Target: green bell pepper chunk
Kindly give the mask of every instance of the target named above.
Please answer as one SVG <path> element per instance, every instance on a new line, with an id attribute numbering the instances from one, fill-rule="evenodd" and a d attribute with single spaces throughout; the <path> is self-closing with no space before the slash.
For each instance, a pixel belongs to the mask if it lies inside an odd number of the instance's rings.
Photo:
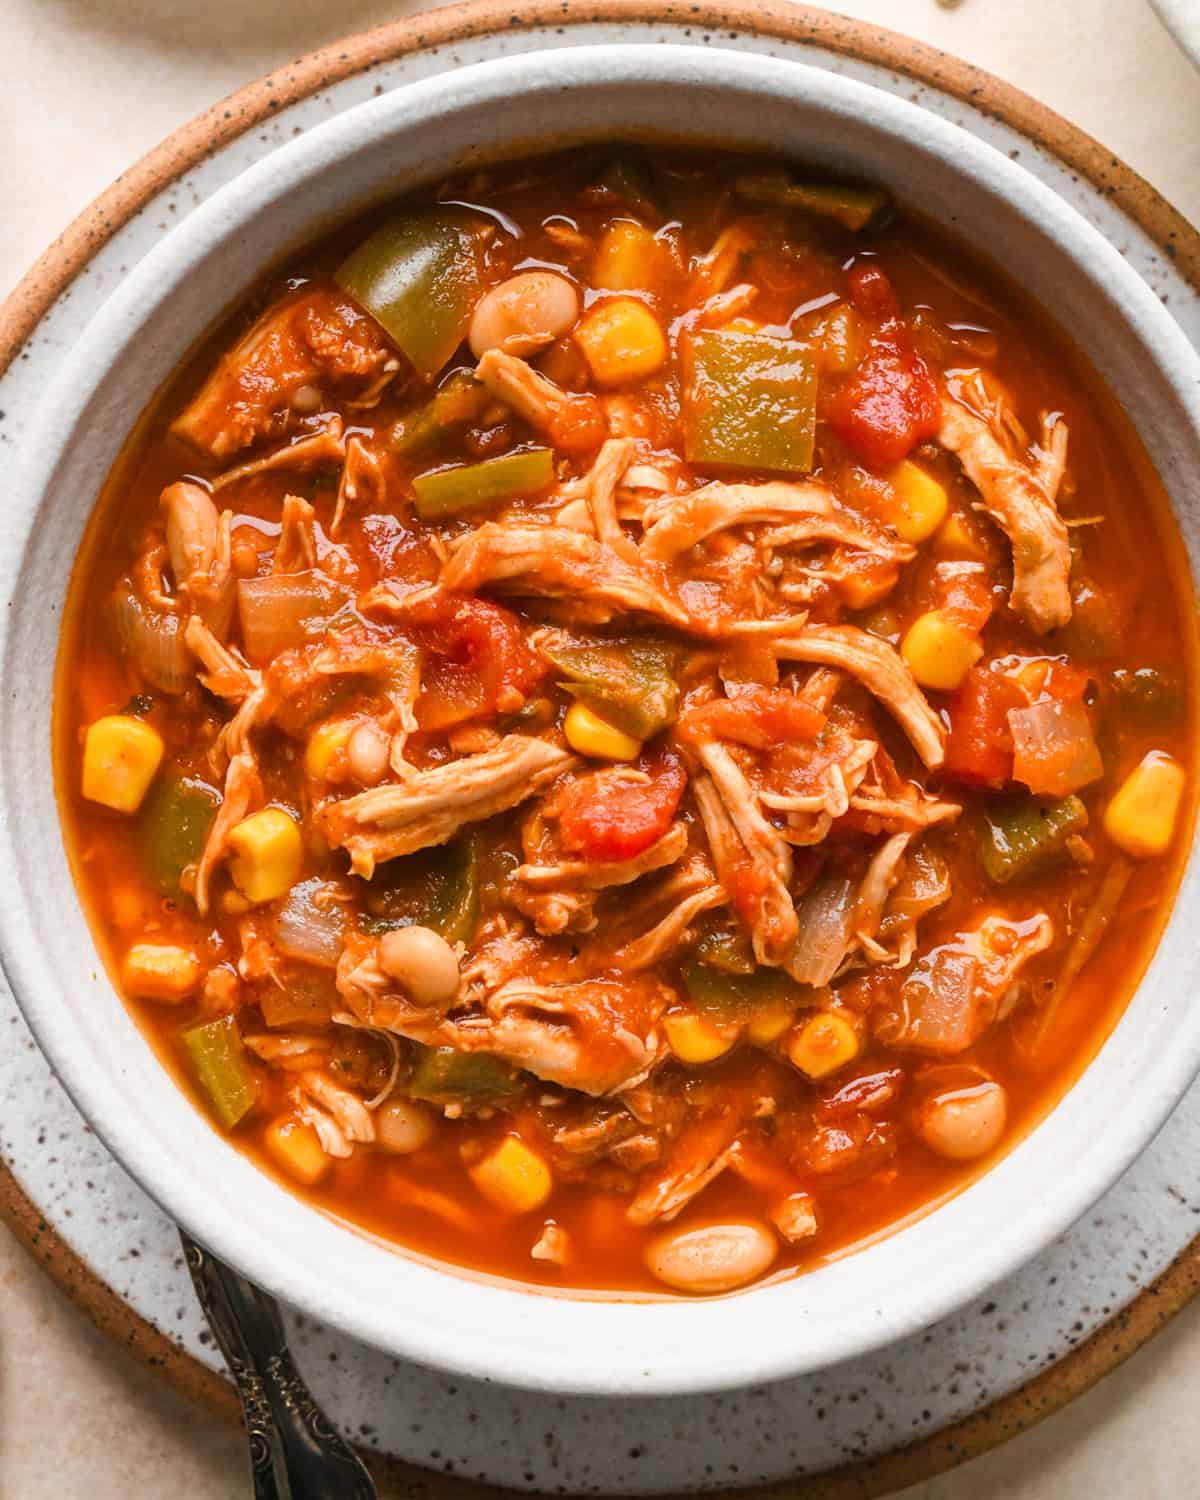
<path id="1" fill-rule="evenodd" d="M 375 318 L 425 379 L 431 379 L 444 367 L 464 338 L 473 308 L 483 291 L 479 217 L 455 206 L 440 206 L 396 216 L 376 230 L 334 273 L 337 284 Z"/>
<path id="2" fill-rule="evenodd" d="M 199 779 L 185 776 L 158 779 L 151 791 L 139 816 L 138 833 L 141 860 L 146 873 L 157 889 L 165 895 L 178 895 L 183 870 L 199 860 L 221 799 L 218 792 Z"/>
<path id="3" fill-rule="evenodd" d="M 627 155 L 613 159 L 600 175 L 599 185 L 637 211 L 647 216 L 655 216 L 660 210 L 651 170 L 646 162 L 639 157 Z"/>
<path id="4" fill-rule="evenodd" d="M 486 388 L 465 370 L 457 370 L 448 376 L 429 401 L 403 416 L 393 429 L 390 440 L 393 451 L 402 455 L 420 451 L 445 433 L 479 418 L 492 398 Z"/>
<path id="5" fill-rule="evenodd" d="M 692 463 L 783 472 L 808 472 L 812 467 L 816 422 L 817 369 L 810 348 L 796 340 L 760 333 L 744 333 L 726 329 L 697 332 L 690 339 L 684 407 L 685 456 Z"/>
<path id="6" fill-rule="evenodd" d="M 741 176 L 734 185 L 738 196 L 749 202 L 762 206 L 799 209 L 805 212 L 834 220 L 851 231 L 859 232 L 883 217 L 891 202 L 888 193 L 874 187 L 796 182 L 786 171 L 772 171 Z"/>
<path id="7" fill-rule="evenodd" d="M 450 843 L 387 862 L 369 883 L 365 897 L 366 915 L 359 920 L 362 929 L 373 936 L 408 924 L 426 926 L 438 932 L 448 943 L 471 941 L 479 920 L 481 851 L 478 836 L 468 833 Z"/>
<path id="8" fill-rule="evenodd" d="M 670 648 L 647 640 L 579 645 L 543 645 L 540 650 L 567 678 L 558 685 L 618 728 L 638 740 L 647 740 L 674 722 L 679 709 L 679 690 L 673 676 L 674 654 Z"/>
<path id="9" fill-rule="evenodd" d="M 1143 667 L 1135 669 L 1119 668 L 1112 672 L 1111 681 L 1120 710 L 1146 725 L 1154 726 L 1172 723 L 1182 717 L 1186 700 L 1182 685 L 1178 677 L 1153 667 Z"/>
<path id="10" fill-rule="evenodd" d="M 552 449 L 540 448 L 515 452 L 474 464 L 434 470 L 412 479 L 417 514 L 423 520 L 429 521 L 457 515 L 513 496 L 534 494 L 548 487 L 555 478 Z"/>
<path id="11" fill-rule="evenodd" d="M 1001 885 L 1028 878 L 1044 871 L 1066 857 L 1066 840 L 1088 825 L 1087 808 L 1077 796 L 1071 795 L 1059 800 L 1037 799 L 1025 796 L 1005 799 L 984 808 L 978 828 L 978 850 L 981 863 L 990 880 Z"/>
<path id="12" fill-rule="evenodd" d="M 697 950 L 681 965 L 681 974 L 690 999 L 701 1014 L 718 1021 L 744 1020 L 789 998 L 799 999 L 799 987 L 783 971 L 754 967 L 750 973 L 732 972 L 702 958 Z"/>
<path id="13" fill-rule="evenodd" d="M 409 1097 L 437 1104 L 466 1103 L 481 1107 L 511 1099 L 522 1087 L 516 1071 L 492 1055 L 484 1053 L 463 1053 L 451 1048 L 421 1048 L 405 1090 Z"/>
<path id="14" fill-rule="evenodd" d="M 181 1036 L 194 1074 L 207 1097 L 214 1113 L 225 1129 L 230 1130 L 254 1107 L 259 1095 L 259 1082 L 248 1063 L 235 1016 L 229 1015 L 185 1030 Z"/>

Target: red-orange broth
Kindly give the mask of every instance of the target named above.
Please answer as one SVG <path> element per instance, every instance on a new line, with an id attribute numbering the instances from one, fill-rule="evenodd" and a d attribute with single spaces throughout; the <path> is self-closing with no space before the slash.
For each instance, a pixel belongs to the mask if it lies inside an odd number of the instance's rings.
<path id="1" fill-rule="evenodd" d="M 553 1288 L 708 1291 L 826 1262 L 890 1230 L 960 1189 L 1060 1099 L 1120 1016 L 1164 922 L 1192 821 L 1194 628 L 1187 565 L 1158 482 L 1123 412 L 1042 310 L 970 252 L 876 197 L 729 155 L 612 149 L 503 166 L 421 194 L 338 233 L 277 271 L 185 362 L 138 424 L 100 499 L 73 577 L 60 655 L 55 747 L 67 849 L 99 946 L 134 1015 L 180 1084 L 238 1147 L 321 1209 L 398 1245 L 461 1266 Z M 471 756 L 501 757 L 480 775 L 495 792 L 516 736 L 537 789 L 484 817 L 428 829 L 410 803 L 440 769 L 455 807 Z M 994 522 L 1016 491 L 987 491 L 997 463 L 1045 524 L 1044 555 L 1014 609 L 1013 520 Z M 731 1278 L 679 1266 L 679 1234 L 748 1223 Z M 379 281 L 418 243 L 437 275 L 381 327 Z M 862 663 L 879 650 L 924 704 L 905 721 Z M 276 925 L 300 884 L 313 896 L 301 938 L 323 956 L 306 963 Z M 1164 833 L 1122 787 L 1150 755 L 1152 806 L 1178 803 Z M 529 268 L 545 275 L 483 317 L 484 293 Z M 872 907 L 866 883 L 878 855 L 908 833 Z M 758 617 L 814 658 L 736 631 Z M 691 898 L 695 916 L 666 942 L 658 925 Z M 624 860 L 628 879 L 592 891 L 587 880 Z M 1064 471 L 1054 472 L 1055 428 L 1070 431 Z M 408 925 L 438 934 L 414 959 Z M 448 952 L 458 990 L 436 998 Z"/>

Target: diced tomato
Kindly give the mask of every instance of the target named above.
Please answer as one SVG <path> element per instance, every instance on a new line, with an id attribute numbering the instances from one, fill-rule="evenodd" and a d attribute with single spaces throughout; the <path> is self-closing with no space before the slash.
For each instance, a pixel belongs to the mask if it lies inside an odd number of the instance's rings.
<path id="1" fill-rule="evenodd" d="M 976 666 L 971 669 L 947 707 L 951 727 L 946 749 L 946 773 L 960 780 L 982 786 L 1000 788 L 1012 779 L 1014 744 L 1007 717 L 1009 710 L 1027 706 L 1028 698 L 1017 684 L 1002 674 L 985 667 Z"/>
<path id="2" fill-rule="evenodd" d="M 802 699 L 788 692 L 759 686 L 745 687 L 735 698 L 714 700 L 686 711 L 677 724 L 677 732 L 684 740 L 693 742 L 714 738 L 733 741 L 753 749 L 767 751 L 795 741 L 810 741 L 816 738 L 825 723 L 825 716 Z"/>
<path id="3" fill-rule="evenodd" d="M 977 635 L 984 628 L 993 611 L 992 585 L 985 570 L 980 566 L 969 564 L 950 564 L 939 568 L 935 583 L 940 610 L 968 631 Z"/>
<path id="4" fill-rule="evenodd" d="M 878 264 L 868 259 L 857 259 L 846 274 L 849 299 L 856 310 L 875 321 L 882 322 L 897 317 L 899 312 L 898 303 L 889 278 Z"/>
<path id="5" fill-rule="evenodd" d="M 516 711 L 544 671 L 540 658 L 526 645 L 519 621 L 513 614 L 486 600 L 433 593 L 410 614 L 410 635 L 428 654 L 415 714 L 423 730 L 436 731 L 488 713 Z"/>
<path id="6" fill-rule="evenodd" d="M 681 799 L 687 778 L 682 765 L 674 756 L 662 754 L 643 756 L 637 766 L 651 778 L 646 783 L 616 780 L 609 774 L 598 772 L 580 777 L 564 792 L 559 817 L 559 832 L 565 850 L 595 861 L 619 861 L 636 857 L 657 842 L 667 831 Z"/>
<path id="7" fill-rule="evenodd" d="M 879 467 L 900 462 L 918 443 L 934 435 L 940 422 L 937 386 L 928 367 L 914 347 L 909 332 L 900 319 L 892 319 L 873 338 L 867 354 L 827 407 L 827 417 L 838 436 L 867 462 Z"/>
<path id="8" fill-rule="evenodd" d="M 878 467 L 894 464 L 905 458 L 915 445 L 936 433 L 939 420 L 938 390 L 932 374 L 916 347 L 910 330 L 899 314 L 898 302 L 886 273 L 872 261 L 859 261 L 847 273 L 848 294 L 853 307 L 879 325 L 861 362 L 829 402 L 825 414 L 837 435 L 868 463 Z"/>

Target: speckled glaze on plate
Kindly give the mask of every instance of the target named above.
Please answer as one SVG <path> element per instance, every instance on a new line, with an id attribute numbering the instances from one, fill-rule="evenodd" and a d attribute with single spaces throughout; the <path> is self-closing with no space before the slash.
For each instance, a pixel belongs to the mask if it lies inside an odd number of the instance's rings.
<path id="1" fill-rule="evenodd" d="M 331 1410 L 370 1445 L 398 1458 L 510 1485 L 623 1491 L 738 1486 L 843 1466 L 836 1477 L 804 1489 L 824 1495 L 871 1495 L 911 1482 L 997 1441 L 1073 1394 L 1129 1350 L 1193 1290 L 1194 1266 L 1187 1258 L 1098 1338 L 1029 1385 L 1028 1373 L 1057 1360 L 1127 1301 L 1190 1239 L 1192 1208 L 1181 1189 L 1200 1115 L 1194 1092 L 1147 1155 L 1084 1223 L 979 1306 L 901 1346 L 825 1375 L 721 1397 L 639 1401 L 555 1400 L 443 1379 L 350 1344 L 310 1324 L 293 1329 L 306 1368 Z M 526 7 L 523 27 L 490 5 L 443 12 L 347 42 L 252 88 L 178 136 L 120 181 L 115 196 L 71 229 L 0 314 L 0 361 L 42 320 L 1 384 L 0 472 L 14 456 L 16 419 L 49 369 L 127 264 L 140 257 L 176 215 L 296 130 L 407 79 L 529 47 L 602 40 L 689 40 L 798 57 L 903 93 L 1011 152 L 1087 213 L 1134 262 L 1196 339 L 1200 326 L 1197 295 L 1179 271 L 1200 265 L 1197 238 L 1152 192 L 1099 148 L 1011 90 L 916 44 L 799 7 L 643 7 L 626 4 L 610 8 Z M 7 1100 L 2 1147 L 14 1173 L 5 1193 L 8 1218 L 103 1323 L 192 1392 L 231 1408 L 199 1330 L 171 1229 L 96 1145 L 55 1087 L 7 999 L 0 1013 L 10 1043 L 0 1058 L 0 1099 Z M 403 1467 L 384 1480 L 387 1490 L 444 1494 L 464 1488 Z M 879 1457 L 915 1438 L 924 1440 L 900 1455 Z"/>

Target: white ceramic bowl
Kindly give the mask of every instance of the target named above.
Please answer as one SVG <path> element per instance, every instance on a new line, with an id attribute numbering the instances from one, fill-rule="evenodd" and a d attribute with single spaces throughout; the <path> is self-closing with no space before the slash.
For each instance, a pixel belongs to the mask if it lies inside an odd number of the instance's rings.
<path id="1" fill-rule="evenodd" d="M 1200 1010 L 1194 1004 L 1199 875 L 1191 860 L 1172 921 L 1149 972 L 1114 1034 L 1078 1085 L 1036 1131 L 969 1190 L 899 1233 L 814 1273 L 706 1303 L 536 1295 L 509 1285 L 465 1277 L 394 1252 L 318 1214 L 259 1173 L 191 1107 L 156 1060 L 101 970 L 63 857 L 50 766 L 50 709 L 61 602 L 88 511 L 126 432 L 185 350 L 267 267 L 344 217 L 469 161 L 572 141 L 641 135 L 777 151 L 890 185 L 900 197 L 985 250 L 1070 328 L 1125 403 L 1168 487 L 1194 557 L 1200 545 L 1200 515 L 1189 479 L 1200 471 L 1200 362 L 1180 331 L 1118 253 L 1049 190 L 988 145 L 903 101 L 833 74 L 741 52 L 633 45 L 572 49 L 493 62 L 406 87 L 348 111 L 274 153 L 204 203 L 132 271 L 80 340 L 44 401 L 27 448 L 34 456 L 1 508 L 0 584 L 10 605 L 0 623 L 0 922 L 5 966 L 29 1023 L 79 1107 L 124 1166 L 182 1224 L 240 1270 L 309 1314 L 396 1354 L 466 1374 L 558 1392 L 674 1393 L 739 1385 L 814 1369 L 882 1345 L 948 1313 L 1042 1248 L 1107 1188 L 1153 1135 L 1200 1065 Z"/>
<path id="2" fill-rule="evenodd" d="M 1200 0 L 1151 0 L 1153 6 L 1176 41 L 1193 64 L 1200 68 Z"/>

